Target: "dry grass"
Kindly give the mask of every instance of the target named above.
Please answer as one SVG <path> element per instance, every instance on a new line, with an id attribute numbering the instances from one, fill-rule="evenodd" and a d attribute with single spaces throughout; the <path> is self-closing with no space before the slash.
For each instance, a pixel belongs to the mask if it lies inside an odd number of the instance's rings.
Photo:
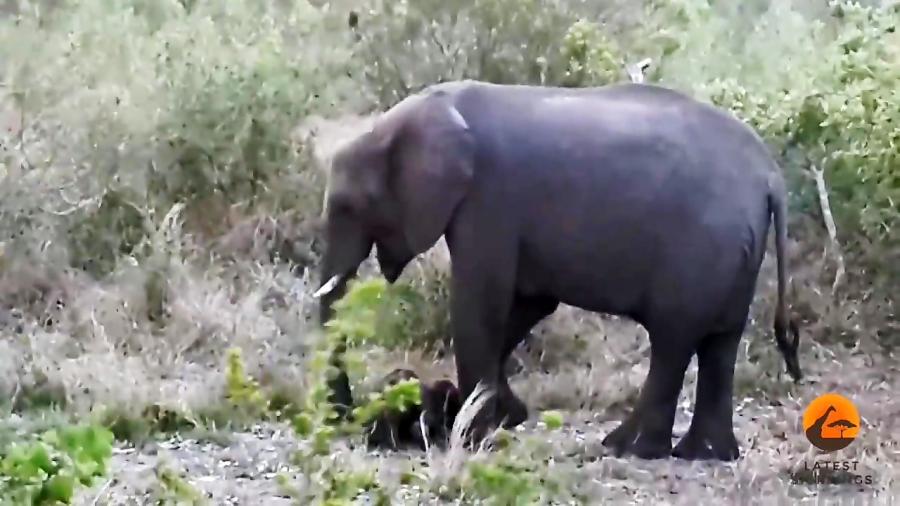
<path id="1" fill-rule="evenodd" d="M 186 260 L 169 264 L 166 269 L 165 304 L 165 325 L 159 325 L 147 318 L 151 306 L 150 273 L 139 267 L 123 264 L 109 281 L 101 283 L 64 274 L 48 274 L 54 270 L 48 265 L 45 276 L 19 277 L 19 281 L 58 279 L 72 294 L 62 307 L 53 309 L 58 315 L 54 325 L 43 325 L 28 314 L 8 317 L 15 324 L 2 327 L 0 343 L 4 348 L 0 361 L 0 392 L 10 395 L 17 390 L 24 397 L 37 390 L 52 390 L 57 400 L 76 412 L 86 412 L 102 406 L 130 411 L 154 404 L 195 411 L 218 401 L 216 393 L 222 391 L 224 351 L 233 345 L 243 349 L 251 374 L 275 377 L 291 383 L 298 379 L 305 334 L 311 327 L 311 306 L 309 302 L 308 275 L 296 277 L 286 266 L 246 262 L 212 267 Z"/>
<path id="2" fill-rule="evenodd" d="M 562 406 L 567 420 L 562 430 L 550 431 L 533 417 L 519 433 L 548 442 L 551 450 L 548 473 L 595 500 L 633 503 L 678 504 L 719 501 L 734 504 L 891 504 L 900 497 L 900 425 L 900 404 L 894 394 L 900 369 L 893 357 L 875 358 L 859 352 L 836 350 L 831 360 L 816 360 L 813 351 L 803 355 L 810 379 L 800 386 L 783 386 L 784 394 L 775 395 L 761 382 L 759 390 L 737 397 L 735 426 L 743 457 L 735 463 L 694 463 L 672 460 L 654 462 L 608 456 L 600 442 L 624 413 L 621 401 L 637 392 L 643 377 L 630 358 L 619 361 L 608 357 L 609 370 L 575 365 L 548 372 L 527 371 L 516 376 L 513 388 L 524 395 L 534 410 Z M 237 434 L 236 441 L 224 447 L 201 442 L 187 443 L 178 440 L 160 445 L 158 450 L 118 457 L 116 470 L 123 479 L 118 486 L 118 494 L 138 482 L 152 483 L 150 463 L 165 457 L 184 467 L 190 480 L 221 503 L 227 497 L 240 498 L 239 504 L 251 504 L 254 500 L 277 504 L 274 474 L 289 453 L 291 435 L 284 429 L 262 429 L 257 433 Z M 802 480 L 803 465 L 835 459 L 827 455 L 817 455 L 802 433 L 800 422 L 804 406 L 813 398 L 832 389 L 850 397 L 859 408 L 864 423 L 860 438 L 835 458 L 856 462 L 860 474 L 871 474 L 876 482 L 872 486 L 792 484 L 794 473 Z M 489 455 L 466 456 L 456 449 L 445 452 L 372 453 L 341 444 L 333 456 L 345 470 L 376 470 L 382 484 L 392 490 L 400 503 L 416 504 L 436 502 L 434 492 L 461 473 L 463 462 L 485 458 Z M 676 438 L 685 432 L 691 415 L 690 380 L 680 401 L 676 425 Z M 419 487 L 400 486 L 400 474 L 409 469 L 418 470 L 425 480 Z M 592 390 L 604 393 L 581 407 L 587 398 L 583 393 Z M 618 336 L 608 333 L 609 340 L 620 336 L 622 344 L 633 338 L 627 333 Z M 228 478 L 241 475 L 240 486 L 229 483 Z M 739 368 L 753 367 L 742 357 Z M 573 383 L 582 388 L 582 395 L 572 391 Z M 607 349 L 621 348 L 613 340 Z M 239 462 L 222 467 L 220 461 Z"/>
<path id="3" fill-rule="evenodd" d="M 533 410 L 560 409 L 567 415 L 563 429 L 551 432 L 533 417 L 520 432 L 551 443 L 547 472 L 595 501 L 670 504 L 722 501 L 737 504 L 890 504 L 900 498 L 900 401 L 896 394 L 899 368 L 897 358 L 877 348 L 853 305 L 829 302 L 831 296 L 811 290 L 823 266 L 795 261 L 799 306 L 822 319 L 805 323 L 800 359 L 808 377 L 798 386 L 788 380 L 770 332 L 774 283 L 772 259 L 768 256 L 737 368 L 735 425 L 743 456 L 736 463 L 690 463 L 673 460 L 653 462 L 607 456 L 599 442 L 629 410 L 646 375 L 648 343 L 644 329 L 623 320 L 602 317 L 565 306 L 535 330 L 533 339 L 515 354 L 516 373 L 511 384 Z M 64 404 L 68 412 L 85 413 L 104 406 L 133 413 L 155 404 L 197 413 L 222 402 L 224 351 L 230 346 L 242 347 L 249 372 L 274 388 L 302 390 L 303 356 L 313 329 L 310 275 L 258 255 L 278 234 L 257 225 L 240 225 L 262 233 L 263 246 L 252 241 L 249 248 L 234 247 L 229 263 L 209 262 L 206 252 L 181 231 L 176 213 L 167 232 L 159 237 L 178 238 L 178 248 L 163 240 L 158 247 L 168 252 L 163 267 L 164 325 L 150 319 L 154 307 L 153 272 L 124 262 L 106 282 L 96 282 L 49 265 L 7 270 L 0 291 L 0 395 L 22 408 L 39 394 Z M 283 500 L 274 479 L 277 472 L 286 471 L 293 440 L 288 428 L 266 424 L 254 430 L 222 436 L 189 434 L 136 449 L 125 446 L 114 459 L 113 479 L 96 504 L 134 504 L 154 493 L 154 467 L 162 461 L 185 470 L 190 482 L 212 495 L 214 503 L 277 504 Z M 861 474 L 871 473 L 876 483 L 870 486 L 791 484 L 791 475 L 806 463 L 832 459 L 814 452 L 799 426 L 804 406 L 815 397 L 832 389 L 854 400 L 864 421 L 859 439 L 836 458 L 857 461 Z M 435 503 L 434 492 L 461 472 L 461 463 L 470 458 L 453 449 L 447 453 L 374 454 L 342 444 L 333 457 L 349 469 L 371 469 L 402 504 Z M 454 377 L 453 361 L 413 352 L 382 355 L 372 372 L 408 364 L 427 378 Z M 342 137 L 365 126 L 324 121 L 318 130 L 318 155 L 326 159 Z M 690 418 L 696 369 L 691 365 L 676 419 L 676 437 L 685 431 Z M 448 256 L 442 243 L 406 274 L 415 280 L 423 272 L 445 272 Z M 400 486 L 401 474 L 413 466 L 425 479 L 420 487 Z M 838 331 L 857 333 L 840 346 L 825 338 Z M 91 504 L 100 488 L 82 494 L 83 504 Z"/>

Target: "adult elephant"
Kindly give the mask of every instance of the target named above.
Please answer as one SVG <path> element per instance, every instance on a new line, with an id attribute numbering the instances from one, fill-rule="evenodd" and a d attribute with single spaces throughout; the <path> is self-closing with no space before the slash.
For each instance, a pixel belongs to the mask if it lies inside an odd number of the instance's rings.
<path id="1" fill-rule="evenodd" d="M 461 393 L 465 399 L 481 381 L 498 392 L 477 427 L 514 426 L 527 419 L 527 408 L 511 391 L 501 365 L 535 324 L 553 312 L 560 302 L 589 310 L 628 317 L 647 328 L 651 344 L 650 369 L 632 414 L 603 441 L 616 453 L 656 459 L 672 453 L 672 423 L 685 371 L 694 353 L 698 356 L 699 372 L 695 413 L 688 432 L 674 449 L 674 455 L 689 459 L 736 459 L 739 452 L 732 425 L 733 373 L 739 341 L 745 326 L 773 215 L 778 263 L 778 303 L 773 330 L 791 376 L 800 379 L 797 329 L 788 318 L 784 300 L 787 270 L 785 259 L 786 221 L 785 188 L 779 170 L 759 136 L 731 115 L 674 91 L 653 85 L 623 84 L 581 89 L 491 84 L 467 81 L 438 84 L 406 99 L 381 116 L 372 129 L 346 145 L 334 157 L 326 200 L 326 246 L 322 274 L 321 320 L 331 317 L 331 305 L 375 245 L 382 274 L 393 283 L 412 259 L 445 235 L 452 261 L 451 308 L 453 343 Z"/>

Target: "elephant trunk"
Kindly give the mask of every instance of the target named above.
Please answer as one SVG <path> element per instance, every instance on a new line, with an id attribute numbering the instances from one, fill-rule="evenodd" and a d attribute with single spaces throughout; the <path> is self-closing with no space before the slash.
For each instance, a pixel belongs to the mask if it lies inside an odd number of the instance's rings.
<path id="1" fill-rule="evenodd" d="M 358 230 L 358 226 L 342 223 L 329 223 L 327 235 L 326 250 L 323 260 L 320 279 L 322 284 L 314 295 L 319 301 L 319 318 L 321 326 L 333 317 L 333 304 L 343 296 L 346 291 L 348 282 L 355 277 L 359 266 L 368 257 L 374 242 Z"/>
<path id="2" fill-rule="evenodd" d="M 313 294 L 319 301 L 319 317 L 320 325 L 327 323 L 333 316 L 333 304 L 344 295 L 349 281 L 355 277 L 359 266 L 368 255 L 374 243 L 363 234 L 347 234 L 347 227 L 330 223 L 327 238 L 327 244 L 321 272 L 322 286 Z M 347 417 L 353 404 L 352 394 L 349 380 L 342 357 L 346 350 L 346 341 L 337 344 L 329 359 L 331 370 L 327 383 L 329 392 L 328 399 L 333 406 L 339 418 L 343 419 Z"/>
<path id="3" fill-rule="evenodd" d="M 323 277 L 324 282 L 320 288 L 315 292 L 314 297 L 320 299 L 319 304 L 319 321 L 322 326 L 333 317 L 333 304 L 343 296 L 346 291 L 347 284 L 355 275 L 355 273 L 336 274 L 326 277 L 323 269 Z"/>

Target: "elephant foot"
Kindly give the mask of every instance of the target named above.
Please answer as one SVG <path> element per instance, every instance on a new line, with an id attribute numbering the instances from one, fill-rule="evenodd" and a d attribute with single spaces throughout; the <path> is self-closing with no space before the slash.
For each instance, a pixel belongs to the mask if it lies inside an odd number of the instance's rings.
<path id="1" fill-rule="evenodd" d="M 509 390 L 505 395 L 502 395 L 499 401 L 496 414 L 498 425 L 507 429 L 515 427 L 527 420 L 528 416 L 528 410 L 526 405 L 514 394 Z"/>
<path id="2" fill-rule="evenodd" d="M 678 443 L 672 453 L 675 457 L 687 460 L 711 460 L 732 461 L 737 459 L 740 454 L 738 444 L 731 427 L 723 427 L 718 429 L 704 430 L 695 430 L 692 426 L 688 432 Z"/>
<path id="3" fill-rule="evenodd" d="M 656 459 L 668 457 L 671 453 L 671 436 L 652 431 L 638 422 L 628 419 L 605 437 L 602 443 L 605 447 L 609 448 L 616 457 L 631 455 L 644 459 Z"/>
<path id="4" fill-rule="evenodd" d="M 464 433 L 463 440 L 463 444 L 465 448 L 471 451 L 477 451 L 493 432 L 498 427 L 497 412 L 488 405 L 473 417 Z"/>
<path id="5" fill-rule="evenodd" d="M 528 410 L 524 403 L 511 392 L 499 395 L 497 399 L 488 402 L 479 413 L 475 415 L 469 426 L 465 440 L 465 446 L 473 451 L 499 427 L 510 429 L 524 422 L 528 416 Z"/>

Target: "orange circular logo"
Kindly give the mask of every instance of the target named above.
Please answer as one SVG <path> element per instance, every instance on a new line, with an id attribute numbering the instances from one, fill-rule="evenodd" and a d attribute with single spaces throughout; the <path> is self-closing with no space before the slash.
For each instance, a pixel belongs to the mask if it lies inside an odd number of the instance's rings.
<path id="1" fill-rule="evenodd" d="M 843 449 L 853 442 L 859 433 L 861 421 L 857 409 L 850 400 L 836 393 L 827 393 L 813 400 L 806 409 L 803 416 L 803 425 L 807 439 L 816 447 L 828 453 Z"/>

